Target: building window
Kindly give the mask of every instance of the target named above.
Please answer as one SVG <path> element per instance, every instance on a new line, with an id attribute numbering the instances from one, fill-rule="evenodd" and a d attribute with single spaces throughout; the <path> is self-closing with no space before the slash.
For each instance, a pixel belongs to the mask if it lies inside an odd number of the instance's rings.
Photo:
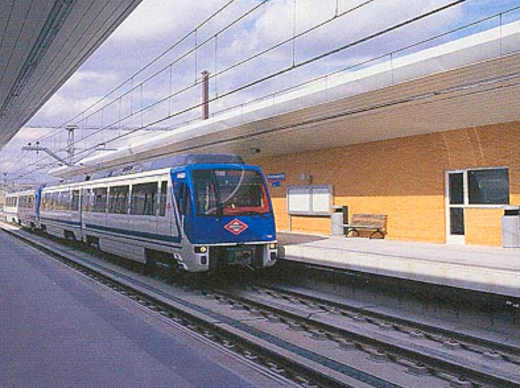
<path id="1" fill-rule="evenodd" d="M 502 205 L 509 204 L 509 176 L 507 168 L 499 168 L 496 169 L 468 170 L 468 200 L 469 204 L 486 205 Z"/>
<path id="2" fill-rule="evenodd" d="M 488 168 L 448 171 L 449 207 L 479 207 L 508 205 L 510 202 L 509 169 L 505 167 Z"/>

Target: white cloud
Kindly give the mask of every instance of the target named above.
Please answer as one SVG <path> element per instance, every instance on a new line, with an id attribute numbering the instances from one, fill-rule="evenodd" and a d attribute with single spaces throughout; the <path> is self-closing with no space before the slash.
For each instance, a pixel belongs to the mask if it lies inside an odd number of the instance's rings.
<path id="1" fill-rule="evenodd" d="M 199 0 L 195 2 L 178 0 L 170 0 L 152 1 L 143 1 L 138 7 L 118 28 L 111 38 L 115 41 L 128 40 L 137 40 L 170 38 L 172 42 L 176 40 L 180 31 L 187 31 L 193 28 L 211 13 L 227 2 L 223 0 Z"/>
<path id="2" fill-rule="evenodd" d="M 38 113 L 30 123 L 34 125 L 59 126 L 81 112 L 133 74 L 219 8 L 229 0 L 144 0 L 105 43 Z M 198 51 L 196 61 L 193 54 L 173 67 L 171 73 L 164 73 L 157 81 L 151 82 L 92 118 L 86 124 L 93 127 L 108 123 L 137 109 L 144 104 L 156 101 L 175 91 L 192 85 L 202 69 L 221 70 L 292 36 L 294 31 L 301 32 L 332 17 L 336 10 L 336 0 L 296 0 L 296 13 L 294 13 L 294 0 L 270 0 L 247 18 L 218 37 L 218 53 L 215 40 Z M 218 106 L 226 108 L 352 64 L 387 52 L 446 30 L 448 26 L 466 17 L 463 7 L 457 6 L 443 13 L 315 63 L 300 70 L 230 96 L 212 105 L 213 110 Z M 401 0 L 378 0 L 336 20 L 298 40 L 295 45 L 296 61 L 301 61 L 348 43 L 445 4 L 448 0 L 405 1 Z M 292 63 L 293 45 L 289 44 L 216 79 L 220 94 L 286 67 Z M 143 115 L 123 122 L 123 126 L 139 125 L 142 119 L 154 120 L 177 109 L 182 110 L 200 101 L 200 85 L 191 90 Z M 199 31 L 197 36 L 199 43 L 248 9 L 260 4 L 260 0 L 242 0 L 234 3 L 220 16 Z M 192 47 L 195 41 L 191 39 L 147 71 L 122 88 L 123 93 Z M 43 132 L 23 130 L 13 141 L 14 148 L 5 147 L 0 156 L 0 168 L 4 166 L 2 157 L 18 153 L 21 145 L 40 136 Z M 365 0 L 338 0 L 340 13 L 365 2 Z M 199 108 L 169 123 L 197 117 L 200 113 Z M 80 147 L 91 146 L 102 140 L 101 136 Z M 215 92 L 216 82 L 211 80 L 211 89 Z M 105 139 L 113 134 L 107 132 Z M 57 143 L 63 144 L 63 137 Z"/>

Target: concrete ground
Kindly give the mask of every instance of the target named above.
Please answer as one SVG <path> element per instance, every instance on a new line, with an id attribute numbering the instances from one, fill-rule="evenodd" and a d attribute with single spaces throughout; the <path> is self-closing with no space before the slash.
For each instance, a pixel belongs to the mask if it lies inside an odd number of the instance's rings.
<path id="1" fill-rule="evenodd" d="M 0 231 L 0 384 L 1 388 L 60 387 L 89 388 L 93 387 L 158 388 L 231 387 L 244 388 L 280 386 L 231 353 L 227 353 L 210 343 L 169 322 L 169 321 L 80 273 L 74 271 L 55 260 Z"/>

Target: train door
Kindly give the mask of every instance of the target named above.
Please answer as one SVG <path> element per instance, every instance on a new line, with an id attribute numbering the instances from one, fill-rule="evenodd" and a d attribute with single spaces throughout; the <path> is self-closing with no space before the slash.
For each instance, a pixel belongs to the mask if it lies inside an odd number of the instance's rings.
<path id="1" fill-rule="evenodd" d="M 175 202 L 177 216 L 177 220 L 180 230 L 181 238 L 183 233 L 184 234 L 190 237 L 193 226 L 193 220 L 191 219 L 190 192 L 185 172 L 181 172 L 177 173 L 173 173 L 172 179 L 173 185 L 173 191 Z"/>
<path id="2" fill-rule="evenodd" d="M 175 239 L 180 238 L 175 215 L 174 206 L 167 178 L 165 177 L 159 181 L 158 210 L 158 218 L 157 231 L 158 235 L 163 236 L 171 237 Z"/>

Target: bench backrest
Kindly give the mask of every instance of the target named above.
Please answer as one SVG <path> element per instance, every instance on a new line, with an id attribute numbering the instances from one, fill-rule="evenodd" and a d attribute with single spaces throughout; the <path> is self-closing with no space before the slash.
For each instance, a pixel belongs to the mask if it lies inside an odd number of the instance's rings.
<path id="1" fill-rule="evenodd" d="M 383 229 L 386 227 L 387 215 L 377 214 L 353 214 L 351 224 L 356 225 L 381 229 Z"/>

